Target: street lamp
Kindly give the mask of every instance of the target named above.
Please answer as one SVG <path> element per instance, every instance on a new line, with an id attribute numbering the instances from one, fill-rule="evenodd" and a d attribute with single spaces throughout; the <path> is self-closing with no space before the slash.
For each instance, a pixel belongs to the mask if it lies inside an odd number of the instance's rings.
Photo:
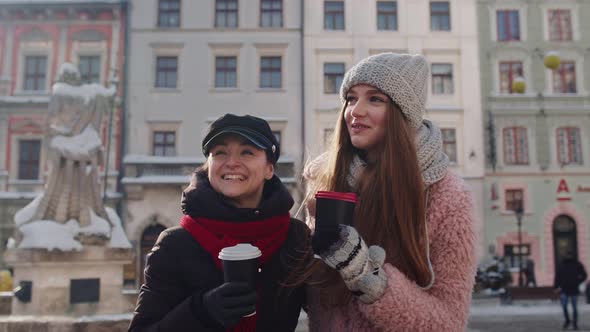
<path id="1" fill-rule="evenodd" d="M 561 62 L 560 56 L 557 51 L 548 51 L 544 55 L 540 49 L 534 49 L 533 53 L 543 57 L 543 64 L 545 68 L 552 70 L 556 69 L 560 66 Z M 511 87 L 513 92 L 517 93 L 522 94 L 526 92 L 526 83 L 524 77 L 520 76 L 514 79 Z M 538 96 L 539 98 L 542 97 L 542 93 L 539 91 Z"/>
<path id="2" fill-rule="evenodd" d="M 522 252 L 522 219 L 524 212 L 522 204 L 522 200 L 514 210 L 515 215 L 517 219 L 518 235 L 518 258 L 519 258 L 518 262 L 519 268 L 518 283 L 519 287 L 523 287 L 523 275 Z"/>

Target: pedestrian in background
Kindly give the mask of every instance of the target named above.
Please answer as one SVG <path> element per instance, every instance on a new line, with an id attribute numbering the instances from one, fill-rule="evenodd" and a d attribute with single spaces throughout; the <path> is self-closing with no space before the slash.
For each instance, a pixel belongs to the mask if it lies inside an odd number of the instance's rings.
<path id="1" fill-rule="evenodd" d="M 568 252 L 556 271 L 554 282 L 554 287 L 560 294 L 560 300 L 564 316 L 563 329 L 567 328 L 572 322 L 573 329 L 578 331 L 578 324 L 577 301 L 579 293 L 579 286 L 587 279 L 587 274 L 582 263 L 577 260 L 572 252 Z M 572 318 L 571 321 L 568 313 L 568 302 L 571 303 L 572 309 Z"/>
<path id="2" fill-rule="evenodd" d="M 533 259 L 529 257 L 526 261 L 524 275 L 525 273 L 525 281 L 526 279 L 525 286 L 529 288 L 531 284 L 532 286 L 533 287 L 537 287 L 534 268 L 534 263 Z"/>
<path id="3" fill-rule="evenodd" d="M 359 200 L 354 215 L 354 226 L 341 225 L 337 231 L 314 231 L 312 239 L 313 250 L 323 261 L 314 276 L 319 285 L 308 289 L 308 313 L 311 331 L 462 331 L 466 326 L 476 267 L 473 196 L 462 179 L 448 170 L 448 158 L 442 150 L 441 130 L 433 123 L 423 119 L 426 101 L 429 66 L 422 55 L 383 53 L 362 60 L 347 72 L 341 85 L 340 96 L 343 105 L 337 121 L 332 144 L 328 151 L 307 164 L 304 174 L 309 182 L 307 207 L 310 217 L 315 214 L 314 194 L 319 190 L 357 193 Z M 318 221 L 310 218 L 311 228 Z"/>
<path id="4" fill-rule="evenodd" d="M 311 251 L 309 243 L 309 229 L 303 222 L 290 218 L 289 211 L 295 202 L 274 171 L 280 152 L 280 147 L 267 122 L 259 118 L 227 114 L 212 123 L 202 143 L 202 150 L 207 159 L 203 167 L 195 172 L 189 186 L 183 191 L 181 226 L 173 227 L 162 232 L 147 259 L 144 284 L 142 285 L 129 331 L 136 332 L 231 331 L 293 331 L 297 325 L 300 312 L 305 301 L 304 285 L 289 287 L 283 283 L 301 265 L 300 258 Z M 262 253 L 256 288 L 241 282 L 224 282 L 221 262 L 218 256 L 222 248 L 232 246 L 238 243 L 249 243 L 259 248 Z M 255 311 L 253 316 L 242 318 Z"/>

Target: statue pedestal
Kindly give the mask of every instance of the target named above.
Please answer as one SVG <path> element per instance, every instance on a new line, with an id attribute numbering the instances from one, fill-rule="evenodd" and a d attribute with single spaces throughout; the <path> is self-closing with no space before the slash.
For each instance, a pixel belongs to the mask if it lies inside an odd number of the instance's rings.
<path id="1" fill-rule="evenodd" d="M 98 315 L 127 313 L 133 311 L 134 303 L 129 301 L 129 297 L 122 293 L 123 279 L 123 265 L 131 263 L 134 254 L 132 249 L 122 248 L 111 248 L 103 246 L 93 246 L 89 245 L 78 251 L 66 251 L 39 249 L 21 249 L 15 248 L 6 250 L 4 257 L 7 264 L 14 268 L 14 286 L 30 286 L 30 296 L 24 292 L 20 294 L 20 299 L 14 296 L 12 302 L 12 315 L 60 315 L 75 316 Z"/>

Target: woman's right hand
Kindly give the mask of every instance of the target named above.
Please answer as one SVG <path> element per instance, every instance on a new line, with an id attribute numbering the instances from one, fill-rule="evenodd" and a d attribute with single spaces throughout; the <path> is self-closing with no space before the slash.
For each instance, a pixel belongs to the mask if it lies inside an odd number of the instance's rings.
<path id="1" fill-rule="evenodd" d="M 256 311 L 256 306 L 258 298 L 258 294 L 249 284 L 242 282 L 227 282 L 203 294 L 202 300 L 208 314 L 214 320 L 225 328 L 230 328 L 236 325 L 243 317 Z"/>

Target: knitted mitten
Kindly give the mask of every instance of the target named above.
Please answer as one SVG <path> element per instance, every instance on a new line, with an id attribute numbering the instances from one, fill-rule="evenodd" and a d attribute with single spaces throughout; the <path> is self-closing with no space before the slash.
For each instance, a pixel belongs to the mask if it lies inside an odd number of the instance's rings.
<path id="1" fill-rule="evenodd" d="M 368 248 L 354 227 L 344 225 L 340 225 L 340 239 L 327 250 L 320 253 L 320 256 L 325 263 L 339 272 L 349 290 L 359 297 L 360 300 L 366 303 L 372 303 L 379 299 L 384 293 L 387 282 L 386 274 L 381 270 L 385 260 L 385 251 L 380 247 L 375 245 Z"/>

